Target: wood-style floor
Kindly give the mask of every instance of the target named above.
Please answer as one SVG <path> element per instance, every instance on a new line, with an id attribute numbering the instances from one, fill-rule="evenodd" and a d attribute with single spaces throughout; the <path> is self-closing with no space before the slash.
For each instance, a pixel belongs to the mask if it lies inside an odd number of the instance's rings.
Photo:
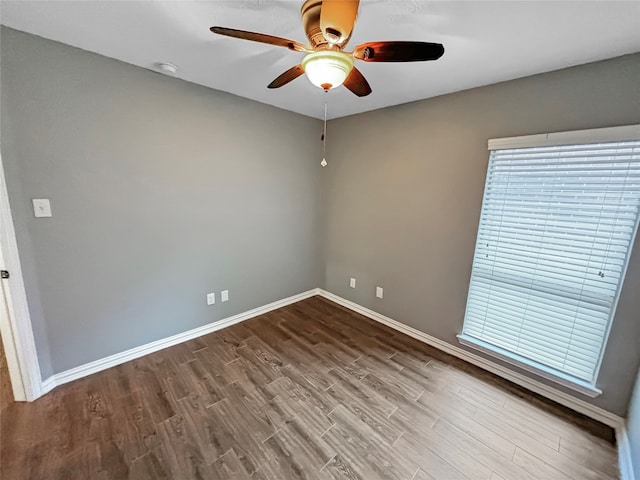
<path id="1" fill-rule="evenodd" d="M 13 396 L 6 356 L 2 339 L 0 336 L 0 412 L 13 402 Z"/>
<path id="2" fill-rule="evenodd" d="M 603 480 L 617 478 L 616 448 L 601 436 L 612 435 L 609 429 L 535 397 L 514 386 L 317 296 L 215 333 L 193 340 L 61 387 L 32 404 L 13 404 L 1 413 L 1 479 L 251 479 L 476 480 Z"/>

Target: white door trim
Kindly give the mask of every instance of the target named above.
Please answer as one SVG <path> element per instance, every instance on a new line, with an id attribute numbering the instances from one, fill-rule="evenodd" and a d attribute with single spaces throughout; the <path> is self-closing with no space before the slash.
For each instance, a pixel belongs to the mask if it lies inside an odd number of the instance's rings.
<path id="1" fill-rule="evenodd" d="M 14 397 L 15 401 L 33 401 L 42 395 L 40 370 L 25 289 L 14 226 L 10 207 L 1 154 L 0 157 L 0 263 L 2 269 L 10 271 L 10 278 L 1 280 L 2 284 L 0 299 L 0 308 L 6 308 L 6 315 L 0 315 L 0 331 L 5 348 Z"/>

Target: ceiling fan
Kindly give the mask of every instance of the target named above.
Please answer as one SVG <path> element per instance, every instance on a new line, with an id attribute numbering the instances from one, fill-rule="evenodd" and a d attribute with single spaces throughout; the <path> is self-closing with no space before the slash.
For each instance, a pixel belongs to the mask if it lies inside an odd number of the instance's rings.
<path id="1" fill-rule="evenodd" d="M 369 95 L 372 90 L 364 76 L 354 65 L 354 60 L 361 60 L 367 62 L 409 62 L 435 60 L 443 56 L 444 50 L 443 44 L 411 41 L 389 41 L 369 42 L 356 46 L 352 52 L 343 51 L 354 29 L 360 0 L 306 0 L 301 9 L 303 27 L 310 45 L 304 45 L 296 41 L 264 34 L 216 26 L 209 28 L 213 33 L 287 48 L 293 51 L 307 53 L 301 63 L 284 72 L 269 84 L 267 88 L 280 88 L 305 73 L 312 83 L 326 91 L 342 85 L 359 97 Z"/>

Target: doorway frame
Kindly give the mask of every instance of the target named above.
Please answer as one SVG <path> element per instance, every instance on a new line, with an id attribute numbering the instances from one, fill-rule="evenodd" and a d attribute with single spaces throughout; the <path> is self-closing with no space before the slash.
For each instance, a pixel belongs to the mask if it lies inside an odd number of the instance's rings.
<path id="1" fill-rule="evenodd" d="M 0 308 L 6 309 L 6 315 L 0 314 L 0 332 L 4 346 L 15 401 L 33 401 L 42 395 L 42 380 L 25 288 L 14 225 L 10 206 L 1 152 L 0 155 L 0 266 L 5 270 L 9 270 L 10 278 L 0 280 L 2 284 L 0 291 Z"/>

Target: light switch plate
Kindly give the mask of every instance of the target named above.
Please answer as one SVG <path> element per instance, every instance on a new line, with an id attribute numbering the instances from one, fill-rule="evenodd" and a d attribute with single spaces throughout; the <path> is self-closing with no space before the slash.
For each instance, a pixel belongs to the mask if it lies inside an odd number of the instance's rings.
<path id="1" fill-rule="evenodd" d="M 222 291 L 221 292 L 221 302 L 225 302 L 229 300 L 229 292 L 228 290 L 224 290 Z"/>
<path id="2" fill-rule="evenodd" d="M 32 199 L 35 217 L 37 218 L 52 217 L 51 207 L 49 199 Z"/>

